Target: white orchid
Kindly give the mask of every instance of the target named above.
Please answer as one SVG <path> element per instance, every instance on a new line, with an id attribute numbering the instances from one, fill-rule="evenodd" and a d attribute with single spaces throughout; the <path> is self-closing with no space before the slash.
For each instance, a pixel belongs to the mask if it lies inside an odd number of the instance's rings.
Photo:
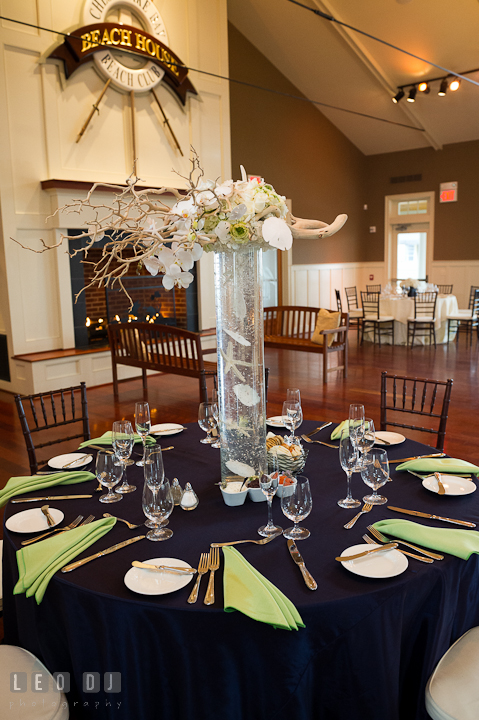
<path id="1" fill-rule="evenodd" d="M 175 286 L 187 288 L 195 277 L 188 271 L 184 272 L 177 264 L 173 264 L 167 268 L 163 276 L 162 283 L 166 290 L 171 290 Z"/>

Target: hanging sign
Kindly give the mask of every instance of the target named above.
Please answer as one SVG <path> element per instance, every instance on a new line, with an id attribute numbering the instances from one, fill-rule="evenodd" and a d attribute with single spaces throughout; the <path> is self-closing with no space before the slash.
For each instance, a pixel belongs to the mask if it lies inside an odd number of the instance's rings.
<path id="1" fill-rule="evenodd" d="M 441 183 L 440 188 L 439 199 L 440 203 L 455 202 L 457 201 L 458 182 L 449 182 L 447 183 Z"/>

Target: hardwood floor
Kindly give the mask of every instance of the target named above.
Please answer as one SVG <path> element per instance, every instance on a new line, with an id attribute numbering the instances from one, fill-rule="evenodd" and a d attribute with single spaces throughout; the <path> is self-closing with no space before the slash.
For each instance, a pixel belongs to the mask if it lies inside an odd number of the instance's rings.
<path id="1" fill-rule="evenodd" d="M 461 337 L 459 344 L 439 345 L 436 350 L 419 346 L 411 350 L 401 346 L 378 346 L 368 343 L 358 348 L 355 331 L 350 331 L 350 348 L 349 375 L 344 382 L 340 373 L 331 373 L 329 383 L 325 386 L 322 381 L 321 358 L 311 354 L 284 350 L 265 349 L 265 364 L 270 370 L 267 415 L 280 414 L 287 387 L 298 387 L 301 391 L 304 417 L 308 419 L 340 421 L 347 417 L 350 402 L 363 403 L 369 416 L 379 425 L 380 371 L 443 380 L 454 378 L 445 447 L 447 454 L 479 464 L 479 420 L 478 371 L 479 344 L 474 340 L 471 349 Z M 170 375 L 158 375 L 149 377 L 149 399 L 153 422 L 196 422 L 199 402 L 197 380 Z M 111 384 L 88 389 L 88 402 L 92 437 L 96 437 L 111 428 L 112 421 L 121 418 L 133 419 L 134 403 L 143 396 L 140 378 L 121 383 L 118 403 L 114 399 Z M 0 391 L 0 488 L 12 476 L 29 474 L 27 454 L 12 394 Z M 3 635 L 3 627 L 0 617 L 0 640 Z M 428 443 L 423 434 L 417 438 Z M 3 521 L 0 526 L 1 538 Z"/>

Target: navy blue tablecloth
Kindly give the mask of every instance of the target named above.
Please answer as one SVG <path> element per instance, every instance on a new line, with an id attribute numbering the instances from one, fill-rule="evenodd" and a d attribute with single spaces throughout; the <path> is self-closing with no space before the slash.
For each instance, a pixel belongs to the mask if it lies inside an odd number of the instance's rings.
<path id="1" fill-rule="evenodd" d="M 240 614 L 223 612 L 222 568 L 216 573 L 216 602 L 210 608 L 202 603 L 207 584 L 204 577 L 196 605 L 186 604 L 192 585 L 166 596 L 137 596 L 122 581 L 132 562 L 162 556 L 180 558 L 194 566 L 211 542 L 258 537 L 255 530 L 266 521 L 266 504 L 249 501 L 239 507 L 225 507 L 217 484 L 220 478 L 219 451 L 198 442 L 204 434 L 196 425 L 189 425 L 183 433 L 161 440 L 161 446 L 174 445 L 163 457 L 167 477 L 191 483 L 201 502 L 192 513 L 176 507 L 169 521 L 174 537 L 163 543 L 140 542 L 92 562 L 67 575 L 57 574 L 51 581 L 42 603 L 11 593 L 17 578 L 15 553 L 23 536 L 4 530 L 4 606 L 5 642 L 23 646 L 41 658 L 52 672 L 71 672 L 70 704 L 86 718 L 116 719 L 215 720 L 309 720 L 313 718 L 347 720 L 425 720 L 424 688 L 433 667 L 454 640 L 479 621 L 479 564 L 475 554 L 467 562 L 451 556 L 429 565 L 410 559 L 407 571 L 390 579 L 370 579 L 353 575 L 333 559 L 346 548 L 360 542 L 368 524 L 394 515 L 385 506 L 375 507 L 348 531 L 342 527 L 357 511 L 343 510 L 336 501 L 345 494 L 346 482 L 336 450 L 311 444 L 304 474 L 310 478 L 313 496 L 313 512 L 304 522 L 312 536 L 299 544 L 308 568 L 319 584 L 315 592 L 308 590 L 281 537 L 265 546 L 247 544 L 238 547 L 242 555 L 294 602 L 307 627 L 296 632 L 278 630 Z M 423 488 L 419 479 L 390 467 L 393 481 L 381 489 L 393 505 L 479 522 L 478 493 L 461 498 L 439 497 Z M 105 510 L 139 524 L 144 520 L 141 507 L 142 470 L 131 466 L 127 475 L 139 489 L 111 507 L 98 503 L 98 493 L 90 500 L 49 502 L 71 520 L 80 512 L 100 517 Z M 83 692 L 81 683 L 85 672 L 121 672 L 122 690 L 117 694 Z M 143 532 L 120 524 L 86 552 L 85 556 Z M 391 459 L 435 450 L 411 441 L 387 449 Z M 279 499 L 273 500 L 274 520 L 286 528 L 290 523 L 281 513 Z M 355 474 L 352 493 L 360 499 L 369 490 Z M 8 504 L 6 518 L 26 507 Z M 88 492 L 85 484 L 69 487 L 69 492 Z M 308 431 L 319 423 L 304 422 L 301 431 Z M 316 437 L 329 440 L 329 428 Z M 53 488 L 48 494 L 63 494 L 65 489 Z M 425 525 L 442 525 L 426 518 Z"/>

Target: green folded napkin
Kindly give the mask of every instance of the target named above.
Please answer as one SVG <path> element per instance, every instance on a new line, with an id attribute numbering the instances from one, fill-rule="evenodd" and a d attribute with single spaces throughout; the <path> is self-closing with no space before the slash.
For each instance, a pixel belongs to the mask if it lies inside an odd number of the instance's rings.
<path id="1" fill-rule="evenodd" d="M 479 467 L 469 462 L 453 458 L 425 458 L 407 461 L 397 466 L 396 470 L 412 470 L 421 473 L 427 473 L 431 474 L 435 472 L 448 473 L 455 473 L 462 474 L 469 473 L 479 475 Z"/>
<path id="2" fill-rule="evenodd" d="M 225 546 L 223 550 L 225 563 L 224 570 L 224 608 L 226 612 L 238 610 L 252 619 L 269 624 L 276 628 L 291 630 L 296 630 L 300 627 L 305 627 L 297 610 L 293 604 L 284 594 L 262 575 L 233 547 Z"/>
<path id="3" fill-rule="evenodd" d="M 349 435 L 349 420 L 345 420 L 340 423 L 332 432 L 330 436 L 331 440 L 340 440 L 343 429 L 347 430 Z"/>
<path id="4" fill-rule="evenodd" d="M 116 518 L 105 518 L 63 533 L 55 534 L 44 540 L 22 548 L 16 552 L 19 575 L 19 579 L 13 591 L 15 595 L 25 592 L 27 597 L 35 596 L 37 604 L 41 603 L 49 582 L 53 575 L 64 566 L 68 564 L 78 555 L 108 532 L 116 524 Z"/>
<path id="5" fill-rule="evenodd" d="M 467 560 L 472 553 L 479 553 L 479 532 L 472 530 L 428 527 L 415 522 L 399 519 L 390 519 L 376 522 L 373 527 L 392 538 L 399 538 L 431 549 L 445 552 Z"/>
<path id="6" fill-rule="evenodd" d="M 36 491 L 41 491 L 46 488 L 58 485 L 67 485 L 85 482 L 94 479 L 95 475 L 89 472 L 83 471 L 63 471 L 45 476 L 23 476 L 13 477 L 8 480 L 4 488 L 0 492 L 0 508 L 4 506 L 10 498 L 14 496 Z"/>
<path id="7" fill-rule="evenodd" d="M 89 446 L 93 445 L 112 446 L 112 431 L 108 431 L 100 437 L 91 439 L 80 444 L 78 449 L 82 449 Z M 156 439 L 149 435 L 146 438 L 146 445 L 151 445 L 156 444 Z M 134 443 L 142 442 L 140 435 L 136 434 L 134 436 Z"/>

